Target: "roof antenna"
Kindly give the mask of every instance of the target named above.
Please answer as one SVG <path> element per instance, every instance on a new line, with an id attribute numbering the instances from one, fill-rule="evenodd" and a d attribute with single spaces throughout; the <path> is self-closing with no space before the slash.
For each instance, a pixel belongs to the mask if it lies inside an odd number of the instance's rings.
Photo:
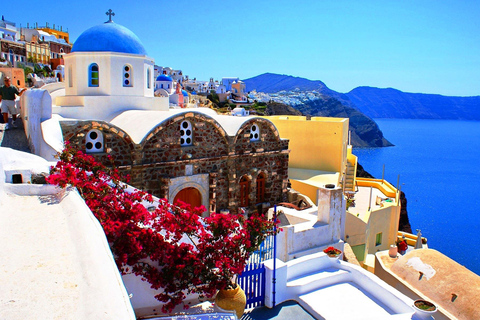
<path id="1" fill-rule="evenodd" d="M 113 22 L 112 17 L 113 16 L 115 16 L 115 13 L 111 10 L 113 9 L 109 9 L 106 13 L 106 15 L 110 16 L 109 17 L 109 20 L 105 23 L 108 23 Z"/>

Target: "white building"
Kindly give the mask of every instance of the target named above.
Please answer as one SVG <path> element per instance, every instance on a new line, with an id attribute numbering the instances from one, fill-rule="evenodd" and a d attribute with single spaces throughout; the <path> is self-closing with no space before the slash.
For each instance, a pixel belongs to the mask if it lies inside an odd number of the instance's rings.
<path id="1" fill-rule="evenodd" d="M 54 103 L 56 104 L 55 112 L 65 117 L 81 119 L 100 119 L 108 121 L 124 110 L 168 110 L 168 102 L 163 98 L 154 98 L 154 86 L 153 75 L 154 60 L 148 56 L 144 47 L 136 35 L 126 28 L 110 20 L 105 23 L 91 28 L 82 33 L 72 47 L 72 52 L 65 56 L 65 96 L 59 96 Z"/>
<path id="2" fill-rule="evenodd" d="M 222 84 L 225 86 L 227 92 L 228 91 L 232 91 L 232 85 L 234 82 L 238 82 L 240 79 L 237 77 L 223 77 L 221 83 Z"/>
<path id="3" fill-rule="evenodd" d="M 168 94 L 169 95 L 173 94 L 174 90 L 174 86 L 173 79 L 169 76 L 165 74 L 161 74 L 156 78 L 155 85 L 155 91 L 161 89 L 165 90 Z"/>
<path id="4" fill-rule="evenodd" d="M 11 41 L 17 41 L 18 39 L 18 31 L 15 23 L 5 20 L 3 15 L 2 14 L 2 18 L 0 21 L 0 39 L 3 39 Z"/>

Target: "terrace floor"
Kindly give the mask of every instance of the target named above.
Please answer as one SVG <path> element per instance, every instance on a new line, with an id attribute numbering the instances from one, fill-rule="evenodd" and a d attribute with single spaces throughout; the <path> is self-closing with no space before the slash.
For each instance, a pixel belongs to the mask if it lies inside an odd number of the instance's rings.
<path id="1" fill-rule="evenodd" d="M 372 188 L 372 195 L 370 199 L 370 187 L 358 187 L 358 192 L 355 193 L 355 207 L 350 207 L 347 211 L 352 214 L 357 216 L 364 221 L 368 220 L 369 210 L 367 209 L 370 207 L 372 211 L 381 208 L 381 205 L 377 205 L 376 202 L 377 197 L 384 199 L 391 199 L 386 196 L 382 191 L 376 188 Z M 395 199 L 392 200 L 395 201 Z"/>
<path id="2" fill-rule="evenodd" d="M 316 319 L 300 306 L 297 302 L 293 301 L 287 301 L 282 303 L 271 309 L 266 307 L 259 307 L 246 311 L 244 315 L 241 318 L 241 320 L 264 320 L 268 319 L 283 320 L 312 320 Z"/>

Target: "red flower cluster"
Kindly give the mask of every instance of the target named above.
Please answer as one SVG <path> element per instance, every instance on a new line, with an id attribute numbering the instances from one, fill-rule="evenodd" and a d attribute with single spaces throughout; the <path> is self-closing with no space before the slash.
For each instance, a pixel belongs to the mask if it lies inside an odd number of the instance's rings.
<path id="1" fill-rule="evenodd" d="M 173 206 L 163 199 L 154 211 L 146 209 L 141 201 L 153 201 L 151 195 L 139 190 L 127 192 L 123 183 L 124 179 L 116 168 L 108 168 L 99 163 L 92 157 L 74 149 L 68 145 L 59 156 L 59 160 L 47 179 L 49 183 L 64 187 L 71 186 L 76 187 L 90 209 L 101 223 L 115 258 L 116 263 L 122 274 L 132 272 L 149 282 L 153 289 L 164 289 L 155 298 L 165 303 L 161 311 L 170 312 L 176 306 L 182 303 L 188 293 L 197 293 L 201 296 L 211 297 L 215 295 L 216 291 L 233 285 L 232 281 L 235 274 L 241 274 L 250 255 L 272 231 L 274 223 L 259 215 L 254 215 L 247 219 L 240 215 L 214 213 L 206 218 L 201 218 L 201 213 L 205 211 L 205 207 L 193 208 L 183 203 Z"/>
<path id="2" fill-rule="evenodd" d="M 331 246 L 323 250 L 323 252 L 330 256 L 337 256 L 341 254 L 342 252 L 342 251 Z"/>

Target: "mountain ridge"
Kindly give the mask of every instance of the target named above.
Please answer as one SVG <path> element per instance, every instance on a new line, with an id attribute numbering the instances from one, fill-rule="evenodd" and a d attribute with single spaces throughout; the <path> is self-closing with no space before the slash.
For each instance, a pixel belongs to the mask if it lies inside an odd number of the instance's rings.
<path id="1" fill-rule="evenodd" d="M 346 93 L 341 93 L 333 90 L 320 80 L 310 80 L 305 78 L 269 73 L 265 73 L 254 77 L 243 80 L 246 84 L 248 90 L 256 90 L 260 92 L 273 93 L 281 91 L 291 91 L 295 90 L 306 91 L 315 91 L 338 100 L 344 105 L 357 109 L 370 118 L 395 118 L 428 119 L 469 120 L 480 120 L 480 96 L 449 96 L 438 94 L 404 92 L 395 88 L 380 88 L 368 86 L 359 86 Z"/>
<path id="2" fill-rule="evenodd" d="M 256 77 L 244 80 L 246 84 L 247 88 L 256 90 L 262 94 L 250 93 L 248 98 L 266 103 L 276 102 L 282 104 L 288 105 L 298 110 L 305 116 L 337 117 L 344 118 L 349 118 L 349 122 L 351 133 L 351 142 L 353 146 L 360 147 L 381 147 L 392 146 L 392 144 L 386 139 L 376 123 L 357 109 L 351 106 L 351 103 L 346 103 L 341 101 L 347 101 L 348 97 L 343 97 L 338 93 L 329 89 L 322 81 L 312 81 L 307 79 L 284 75 L 266 73 Z M 288 109 L 279 107 L 270 109 L 277 114 L 284 114 Z"/>
<path id="3" fill-rule="evenodd" d="M 360 86 L 345 94 L 354 105 L 368 116 L 374 118 L 398 118 L 421 119 L 471 120 L 480 120 L 480 96 L 447 96 L 439 94 L 415 93 L 404 92 L 394 88 L 380 88 L 365 86 Z"/>

